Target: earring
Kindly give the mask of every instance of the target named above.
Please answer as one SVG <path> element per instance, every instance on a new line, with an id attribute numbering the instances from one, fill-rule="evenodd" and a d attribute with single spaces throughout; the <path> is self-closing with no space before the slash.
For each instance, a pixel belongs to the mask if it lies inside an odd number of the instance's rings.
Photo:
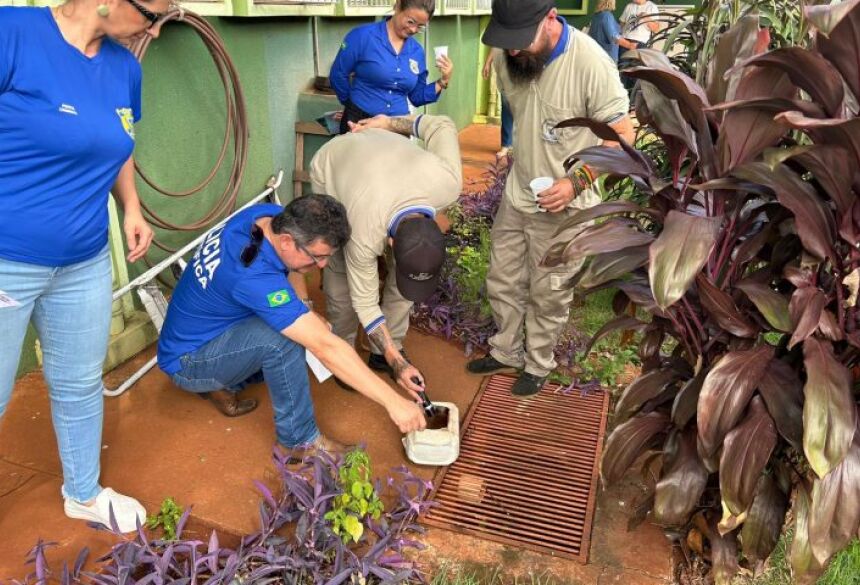
<path id="1" fill-rule="evenodd" d="M 102 17 L 106 17 L 109 16 L 110 12 L 110 7 L 105 4 L 99 4 L 97 7 L 96 11 L 98 15 Z"/>

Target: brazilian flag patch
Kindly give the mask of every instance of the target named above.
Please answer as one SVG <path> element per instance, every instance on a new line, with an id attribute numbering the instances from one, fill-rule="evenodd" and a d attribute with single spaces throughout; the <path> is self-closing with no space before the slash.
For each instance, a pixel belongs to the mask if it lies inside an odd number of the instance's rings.
<path id="1" fill-rule="evenodd" d="M 291 299 L 290 295 L 286 289 L 283 289 L 267 294 L 267 299 L 270 307 L 278 307 L 283 305 L 290 301 Z"/>

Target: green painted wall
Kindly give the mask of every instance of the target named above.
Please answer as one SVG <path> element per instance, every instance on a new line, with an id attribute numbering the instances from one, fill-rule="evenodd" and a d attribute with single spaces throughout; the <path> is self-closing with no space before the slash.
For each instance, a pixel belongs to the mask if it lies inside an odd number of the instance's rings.
<path id="1" fill-rule="evenodd" d="M 467 17 L 454 16 L 434 19 L 428 30 L 429 41 L 425 47 L 431 72 L 431 80 L 438 71 L 433 64 L 434 59 L 433 46 L 448 45 L 449 56 L 454 62 L 455 70 L 450 86 L 442 95 L 437 103 L 427 107 L 428 113 L 442 113 L 450 116 L 460 128 L 470 124 L 475 113 L 475 96 L 477 89 L 479 71 L 480 29 L 480 17 Z"/>

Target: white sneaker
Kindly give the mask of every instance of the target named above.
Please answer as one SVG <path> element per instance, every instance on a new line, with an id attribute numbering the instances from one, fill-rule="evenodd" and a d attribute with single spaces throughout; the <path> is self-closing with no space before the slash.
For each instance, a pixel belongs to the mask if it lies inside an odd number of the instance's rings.
<path id="1" fill-rule="evenodd" d="M 64 507 L 65 514 L 70 518 L 86 520 L 99 523 L 111 529 L 110 516 L 111 505 L 120 532 L 124 533 L 136 531 L 137 527 L 136 523 L 138 518 L 142 526 L 146 520 L 146 510 L 136 499 L 120 494 L 109 488 L 104 488 L 95 498 L 93 504 L 88 506 L 69 498 L 65 498 Z"/>
<path id="2" fill-rule="evenodd" d="M 512 153 L 512 147 L 507 146 L 503 146 L 496 154 L 497 159 L 498 158 L 502 158 L 506 157 Z"/>

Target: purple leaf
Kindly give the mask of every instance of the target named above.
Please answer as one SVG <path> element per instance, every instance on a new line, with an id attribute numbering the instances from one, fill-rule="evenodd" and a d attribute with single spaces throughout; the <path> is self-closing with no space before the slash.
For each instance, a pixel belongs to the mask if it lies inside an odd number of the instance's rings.
<path id="1" fill-rule="evenodd" d="M 733 515 L 738 516 L 746 512 L 752 502 L 756 486 L 776 444 L 777 436 L 775 425 L 760 398 L 756 396 L 751 401 L 748 413 L 738 426 L 729 431 L 726 435 L 720 460 L 720 481 L 721 495 L 724 505 Z"/>
<path id="2" fill-rule="evenodd" d="M 706 262 L 715 242 L 723 217 L 698 217 L 672 210 L 667 214 L 661 234 L 650 246 L 649 280 L 655 301 L 659 307 L 665 310 L 682 297 Z"/>
<path id="3" fill-rule="evenodd" d="M 809 337 L 804 343 L 804 364 L 807 374 L 807 381 L 804 387 L 805 400 L 803 415 L 804 436 L 803 441 L 804 451 L 811 467 L 821 479 L 840 464 L 848 451 L 855 433 L 855 423 L 856 415 L 853 398 L 851 392 L 852 384 L 850 371 L 835 358 L 831 343 Z"/>
<path id="4" fill-rule="evenodd" d="M 763 345 L 749 350 L 728 352 L 711 369 L 706 377 L 699 397 L 697 413 L 698 430 L 701 447 L 706 458 L 714 455 L 725 437 L 735 426 L 741 418 L 752 395 L 773 356 L 773 349 L 769 346 Z"/>

